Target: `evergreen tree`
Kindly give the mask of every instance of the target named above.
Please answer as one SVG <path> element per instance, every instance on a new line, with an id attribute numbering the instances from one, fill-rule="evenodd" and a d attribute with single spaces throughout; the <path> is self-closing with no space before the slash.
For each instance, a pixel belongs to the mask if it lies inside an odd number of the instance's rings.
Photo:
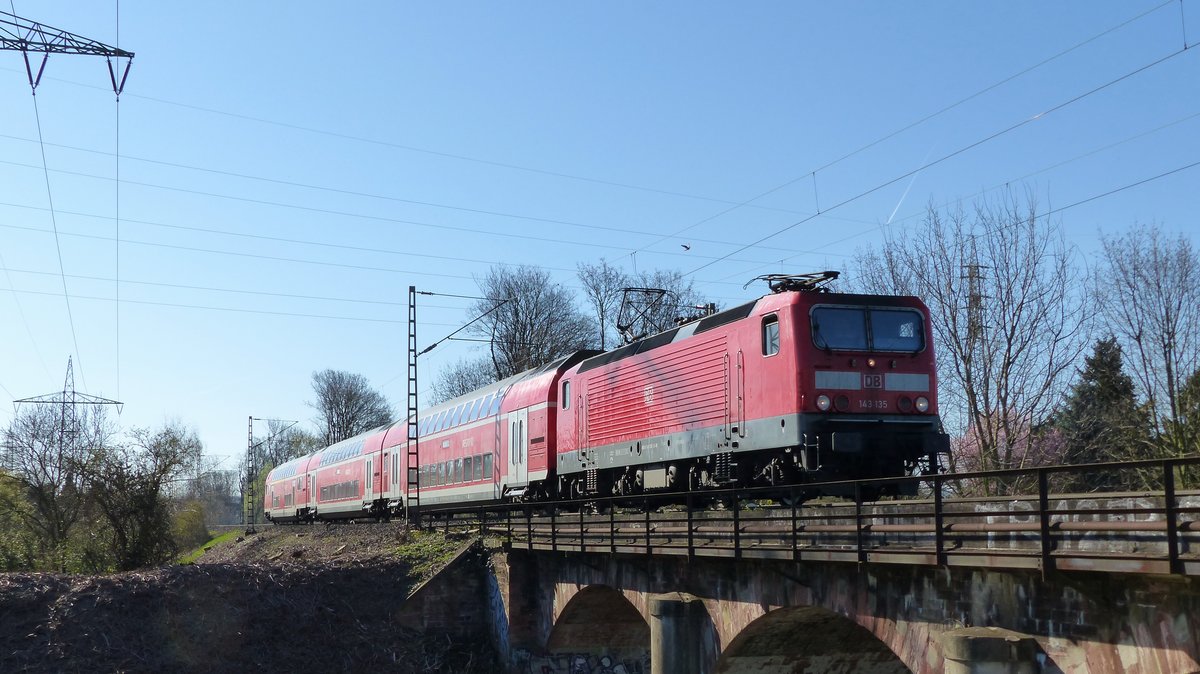
<path id="1" fill-rule="evenodd" d="M 1097 341 L 1068 397 L 1065 409 L 1060 412 L 1056 424 L 1066 443 L 1065 457 L 1068 464 L 1116 462 L 1150 458 L 1152 419 L 1137 404 L 1134 381 L 1123 369 L 1122 350 L 1115 337 L 1110 336 Z M 1148 487 L 1153 476 L 1136 474 L 1129 471 L 1105 471 L 1085 474 L 1070 474 L 1068 489 L 1090 491 Z"/>
<path id="2" fill-rule="evenodd" d="M 1180 397 L 1181 419 L 1180 428 L 1181 438 L 1179 444 L 1184 450 L 1184 456 L 1192 456 L 1200 454 L 1200 368 L 1192 373 L 1183 386 Z"/>

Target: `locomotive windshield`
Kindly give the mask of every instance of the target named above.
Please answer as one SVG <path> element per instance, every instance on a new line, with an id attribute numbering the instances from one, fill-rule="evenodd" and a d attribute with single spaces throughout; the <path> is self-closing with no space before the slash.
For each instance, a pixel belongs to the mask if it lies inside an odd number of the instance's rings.
<path id="1" fill-rule="evenodd" d="M 921 313 L 911 309 L 819 306 L 812 309 L 811 322 L 813 342 L 819 349 L 831 350 L 905 352 L 920 352 L 924 347 L 924 333 Z"/>

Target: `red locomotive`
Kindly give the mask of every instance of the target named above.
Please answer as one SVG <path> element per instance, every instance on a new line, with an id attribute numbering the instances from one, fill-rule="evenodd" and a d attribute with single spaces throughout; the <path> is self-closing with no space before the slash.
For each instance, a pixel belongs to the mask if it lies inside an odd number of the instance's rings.
<path id="1" fill-rule="evenodd" d="M 425 410 L 418 418 L 420 502 L 435 505 L 504 500 L 536 500 L 695 490 L 732 485 L 769 485 L 900 476 L 937 468 L 937 456 L 949 449 L 937 412 L 935 365 L 927 310 L 917 297 L 824 293 L 823 283 L 836 275 L 767 276 L 772 294 L 603 353 L 583 351 Z M 400 511 L 408 485 L 402 459 L 408 426 L 402 420 L 277 467 L 268 475 L 264 507 L 272 521 L 391 515 Z"/>

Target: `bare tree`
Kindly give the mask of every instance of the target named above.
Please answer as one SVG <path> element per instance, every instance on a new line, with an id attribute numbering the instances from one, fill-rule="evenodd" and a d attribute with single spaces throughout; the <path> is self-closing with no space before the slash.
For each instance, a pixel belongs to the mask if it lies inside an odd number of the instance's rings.
<path id="1" fill-rule="evenodd" d="M 1059 229 L 1038 213 L 1036 201 L 1031 195 L 1022 203 L 1010 195 L 998 203 L 979 203 L 969 215 L 960 209 L 945 214 L 930 206 L 921 230 L 887 238 L 882 250 L 859 254 L 857 288 L 871 292 L 920 295 L 929 306 L 938 359 L 942 415 L 968 437 L 962 446 L 974 448 L 955 457 L 962 469 L 992 469 L 1026 467 L 1054 459 L 1040 454 L 1036 429 L 1045 422 L 1059 399 L 1088 338 L 1088 318 L 1075 292 L 1081 280 Z"/>
<path id="2" fill-rule="evenodd" d="M 175 499 L 180 502 L 196 502 L 201 504 L 205 525 L 218 524 L 235 524 L 241 522 L 242 514 L 239 498 L 240 486 L 240 472 L 235 468 L 221 470 L 210 463 L 204 470 L 179 481 L 183 489 L 173 490 Z"/>
<path id="3" fill-rule="evenodd" d="M 325 444 L 330 445 L 376 427 L 390 423 L 393 419 L 391 406 L 383 394 L 371 388 L 367 379 L 359 374 L 327 369 L 313 374 L 312 381 L 316 401 L 307 403 L 319 412 L 315 422 L 322 431 Z"/>
<path id="4" fill-rule="evenodd" d="M 110 446 L 100 451 L 84 469 L 91 496 L 111 530 L 111 551 L 119 569 L 129 570 L 165 561 L 178 551 L 172 536 L 171 505 L 167 498 L 167 490 L 174 479 L 184 474 L 200 461 L 203 447 L 196 433 L 174 421 L 155 431 L 135 428 L 130 434 L 133 444 L 125 446 Z"/>
<path id="5" fill-rule="evenodd" d="M 488 299 L 477 302 L 473 309 L 479 315 L 487 315 L 471 327 L 473 333 L 490 340 L 491 357 L 495 378 L 501 379 L 552 361 L 562 356 L 587 347 L 591 343 L 592 325 L 575 307 L 573 294 L 551 280 L 548 272 L 530 266 L 510 267 L 500 265 L 491 268 L 485 277 L 477 279 L 482 295 Z"/>
<path id="6" fill-rule="evenodd" d="M 253 446 L 257 466 L 277 466 L 292 459 L 301 457 L 324 447 L 323 438 L 298 426 L 292 422 L 270 419 L 267 423 L 266 435 L 254 437 Z"/>
<path id="7" fill-rule="evenodd" d="M 1104 253 L 1093 278 L 1094 293 L 1099 311 L 1130 357 L 1130 364 L 1141 395 L 1151 408 L 1155 427 L 1163 450 L 1174 455 L 1196 452 L 1198 448 L 1187 441 L 1182 396 L 1185 381 L 1200 367 L 1200 258 L 1188 239 L 1181 235 L 1173 239 L 1158 227 L 1139 225 L 1120 236 L 1103 238 Z"/>
<path id="8" fill-rule="evenodd" d="M 487 385 L 495 381 L 495 369 L 489 359 L 485 358 L 470 359 L 461 359 L 454 364 L 447 366 L 440 371 L 432 386 L 432 392 L 430 404 L 436 404 L 467 393 Z"/>
<path id="9" fill-rule="evenodd" d="M 621 304 L 623 288 L 632 285 L 623 271 L 609 264 L 605 259 L 601 258 L 598 264 L 578 263 L 577 268 L 577 275 L 584 289 L 584 297 L 595 317 L 599 348 L 604 350 L 620 342 L 615 329 L 618 311 Z"/>
<path id="10" fill-rule="evenodd" d="M 87 495 L 81 472 L 96 454 L 111 444 L 116 431 L 109 421 L 104 407 L 80 406 L 69 421 L 57 406 L 31 405 L 21 409 L 4 434 L 4 448 L 11 468 L 4 478 L 14 482 L 17 488 L 0 490 L 0 508 L 17 517 L 38 543 L 38 555 L 44 563 L 61 571 L 66 571 L 66 545 L 72 530 L 79 522 L 87 502 Z"/>

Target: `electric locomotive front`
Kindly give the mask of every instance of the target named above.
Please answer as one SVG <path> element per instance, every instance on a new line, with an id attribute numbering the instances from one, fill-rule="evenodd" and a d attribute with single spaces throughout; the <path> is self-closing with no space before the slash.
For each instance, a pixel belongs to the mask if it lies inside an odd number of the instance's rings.
<path id="1" fill-rule="evenodd" d="M 823 293 L 797 293 L 795 300 L 795 330 L 792 339 L 797 357 L 800 396 L 798 408 L 799 443 L 795 465 L 812 479 L 861 479 L 915 474 L 918 470 L 937 471 L 939 455 L 949 452 L 949 443 L 938 416 L 935 362 L 926 306 L 916 297 Z"/>
<path id="2" fill-rule="evenodd" d="M 928 313 L 918 298 L 827 293 L 820 285 L 835 276 L 768 278 L 773 294 L 588 359 L 563 374 L 558 433 L 560 495 L 573 497 L 698 489 L 735 485 L 777 485 L 909 475 L 924 469 L 936 470 L 936 456 L 949 448 L 937 414 L 933 350 L 927 339 Z"/>

